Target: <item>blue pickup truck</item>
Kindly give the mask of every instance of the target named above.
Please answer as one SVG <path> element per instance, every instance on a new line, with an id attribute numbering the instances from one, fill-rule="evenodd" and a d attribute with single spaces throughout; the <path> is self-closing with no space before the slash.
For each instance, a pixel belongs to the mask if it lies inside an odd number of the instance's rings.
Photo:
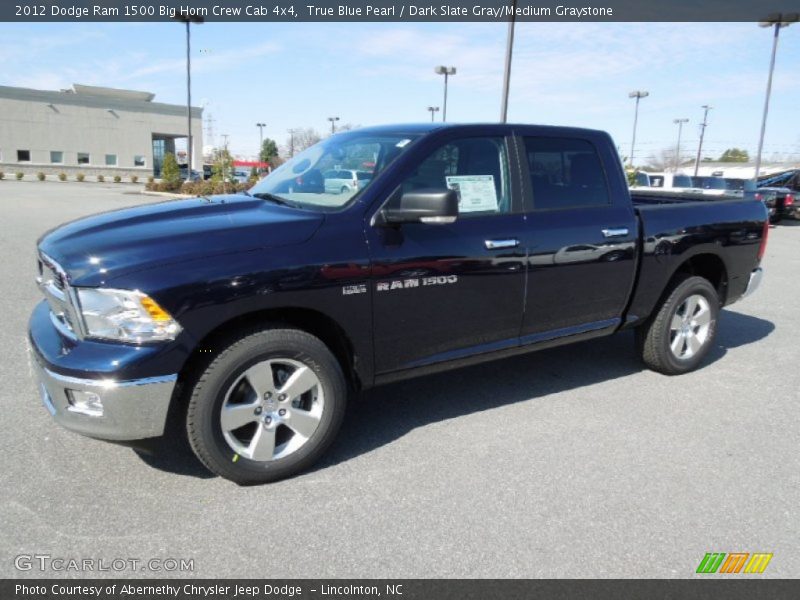
<path id="1" fill-rule="evenodd" d="M 671 376 L 697 368 L 714 342 L 720 308 L 752 292 L 759 284 L 769 222 L 763 203 L 745 198 L 704 202 L 666 194 L 630 194 L 614 144 L 606 132 L 562 127 L 429 124 L 364 128 L 332 136 L 291 159 L 248 191 L 239 194 L 174 200 L 101 214 L 69 223 L 45 234 L 38 243 L 38 283 L 45 297 L 30 318 L 29 338 L 40 398 L 58 423 L 75 432 L 105 440 L 136 440 L 164 435 L 166 419 L 181 419 L 194 452 L 211 471 L 240 484 L 263 483 L 290 476 L 312 465 L 334 441 L 350 394 L 382 383 L 634 329 L 641 357 L 650 368 Z M 325 173 L 338 170 L 369 171 L 363 186 L 326 193 Z"/>

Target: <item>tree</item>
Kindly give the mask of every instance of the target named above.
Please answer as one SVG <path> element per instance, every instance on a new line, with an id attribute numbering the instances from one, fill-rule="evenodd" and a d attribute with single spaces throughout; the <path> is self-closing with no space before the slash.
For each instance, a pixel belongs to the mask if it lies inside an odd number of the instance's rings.
<path id="1" fill-rule="evenodd" d="M 231 180 L 233 172 L 233 160 L 231 155 L 227 149 L 221 148 L 223 149 L 215 149 L 213 153 L 212 174 L 211 180 L 216 183 Z"/>
<path id="2" fill-rule="evenodd" d="M 721 162 L 748 162 L 749 158 L 749 155 L 747 151 L 742 149 L 736 148 L 732 148 L 725 150 L 718 160 Z"/>
<path id="3" fill-rule="evenodd" d="M 259 156 L 260 161 L 272 164 L 273 160 L 278 156 L 278 148 L 277 143 L 273 140 L 268 138 L 263 140 L 262 146 L 260 151 Z"/>
<path id="4" fill-rule="evenodd" d="M 293 133 L 287 141 L 286 145 L 289 150 L 289 156 L 296 154 L 321 141 L 322 137 L 317 130 L 310 128 L 303 129 L 300 128 L 293 130 Z"/>
<path id="5" fill-rule="evenodd" d="M 166 153 L 163 160 L 161 171 L 161 176 L 162 182 L 166 183 L 169 187 L 177 188 L 180 184 L 181 180 L 180 170 L 177 163 L 174 153 Z"/>

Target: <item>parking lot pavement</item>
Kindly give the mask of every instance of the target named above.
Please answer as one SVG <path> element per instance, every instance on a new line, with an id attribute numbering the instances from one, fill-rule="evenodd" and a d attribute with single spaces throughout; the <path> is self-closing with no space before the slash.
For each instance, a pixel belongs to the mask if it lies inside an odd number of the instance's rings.
<path id="1" fill-rule="evenodd" d="M 163 442 L 155 456 L 88 439 L 57 428 L 41 405 L 28 375 L 25 335 L 28 314 L 40 296 L 33 282 L 35 241 L 46 229 L 81 215 L 159 199 L 127 194 L 132 186 L 1 181 L 0 272 L 2 324 L 0 332 L 3 427 L 0 479 L 0 576 L 42 576 L 37 570 L 17 572 L 13 558 L 24 553 L 69 558 L 193 558 L 195 577 L 691 577 L 706 552 L 770 552 L 775 555 L 763 576 L 800 576 L 800 530 L 797 506 L 800 477 L 799 357 L 800 307 L 800 226 L 784 225 L 772 229 L 764 265 L 767 273 L 759 293 L 723 310 L 716 348 L 699 372 L 673 378 L 642 370 L 629 333 L 375 389 L 352 406 L 340 437 L 326 460 L 310 473 L 269 486 L 241 488 L 206 473 L 180 442 Z M 165 573 L 123 571 L 123 575 L 170 575 Z"/>

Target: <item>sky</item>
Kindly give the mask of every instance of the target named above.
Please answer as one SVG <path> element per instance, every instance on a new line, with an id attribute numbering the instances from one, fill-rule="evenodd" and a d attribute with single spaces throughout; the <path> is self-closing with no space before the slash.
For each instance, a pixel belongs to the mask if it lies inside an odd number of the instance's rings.
<path id="1" fill-rule="evenodd" d="M 442 105 L 443 78 L 433 72 L 437 64 L 457 66 L 457 74 L 450 78 L 447 117 L 453 122 L 490 122 L 499 120 L 507 26 L 502 23 L 405 24 L 391 23 L 206 23 L 192 28 L 192 101 L 213 116 L 213 142 L 220 144 L 227 133 L 231 150 L 241 156 L 256 154 L 259 141 L 258 121 L 268 124 L 263 133 L 285 146 L 290 128 L 307 127 L 329 132 L 328 116 L 338 116 L 343 124 L 366 125 L 430 121 L 429 105 Z M 771 31 L 750 23 L 524 23 L 516 26 L 508 121 L 586 127 L 609 131 L 625 157 L 630 151 L 634 104 L 627 93 L 646 89 L 651 95 L 641 101 L 635 156 L 646 157 L 677 145 L 676 117 L 690 119 L 683 131 L 682 156 L 695 155 L 704 104 L 712 104 L 703 155 L 716 158 L 728 147 L 741 147 L 755 155 L 761 121 L 772 41 Z M 154 92 L 159 102 L 185 104 L 185 29 L 176 23 L 1 23 L 0 28 L 0 85 L 59 90 L 80 83 Z M 800 161 L 800 24 L 781 31 L 763 158 Z"/>

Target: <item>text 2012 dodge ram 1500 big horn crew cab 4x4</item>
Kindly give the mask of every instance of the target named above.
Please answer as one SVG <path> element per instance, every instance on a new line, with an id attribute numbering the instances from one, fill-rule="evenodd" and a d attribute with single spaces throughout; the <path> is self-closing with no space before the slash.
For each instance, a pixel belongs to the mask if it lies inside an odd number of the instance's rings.
<path id="1" fill-rule="evenodd" d="M 44 404 L 60 424 L 81 434 L 113 441 L 163 436 L 168 413 L 184 420 L 192 448 L 209 470 L 239 483 L 265 482 L 292 475 L 314 463 L 332 442 L 341 422 L 349 392 L 393 380 L 591 338 L 635 327 L 644 363 L 661 373 L 678 374 L 695 369 L 714 342 L 720 307 L 737 300 L 758 286 L 767 233 L 767 213 L 762 202 L 741 199 L 701 202 L 666 196 L 631 196 L 613 141 L 602 131 L 520 125 L 429 125 L 366 128 L 333 136 L 289 160 L 244 194 L 175 200 L 106 213 L 69 223 L 46 234 L 38 245 L 39 283 L 46 299 L 35 308 L 28 327 L 33 361 Z M 343 169 L 373 171 L 362 187 L 343 193 L 325 193 L 324 173 Z"/>

